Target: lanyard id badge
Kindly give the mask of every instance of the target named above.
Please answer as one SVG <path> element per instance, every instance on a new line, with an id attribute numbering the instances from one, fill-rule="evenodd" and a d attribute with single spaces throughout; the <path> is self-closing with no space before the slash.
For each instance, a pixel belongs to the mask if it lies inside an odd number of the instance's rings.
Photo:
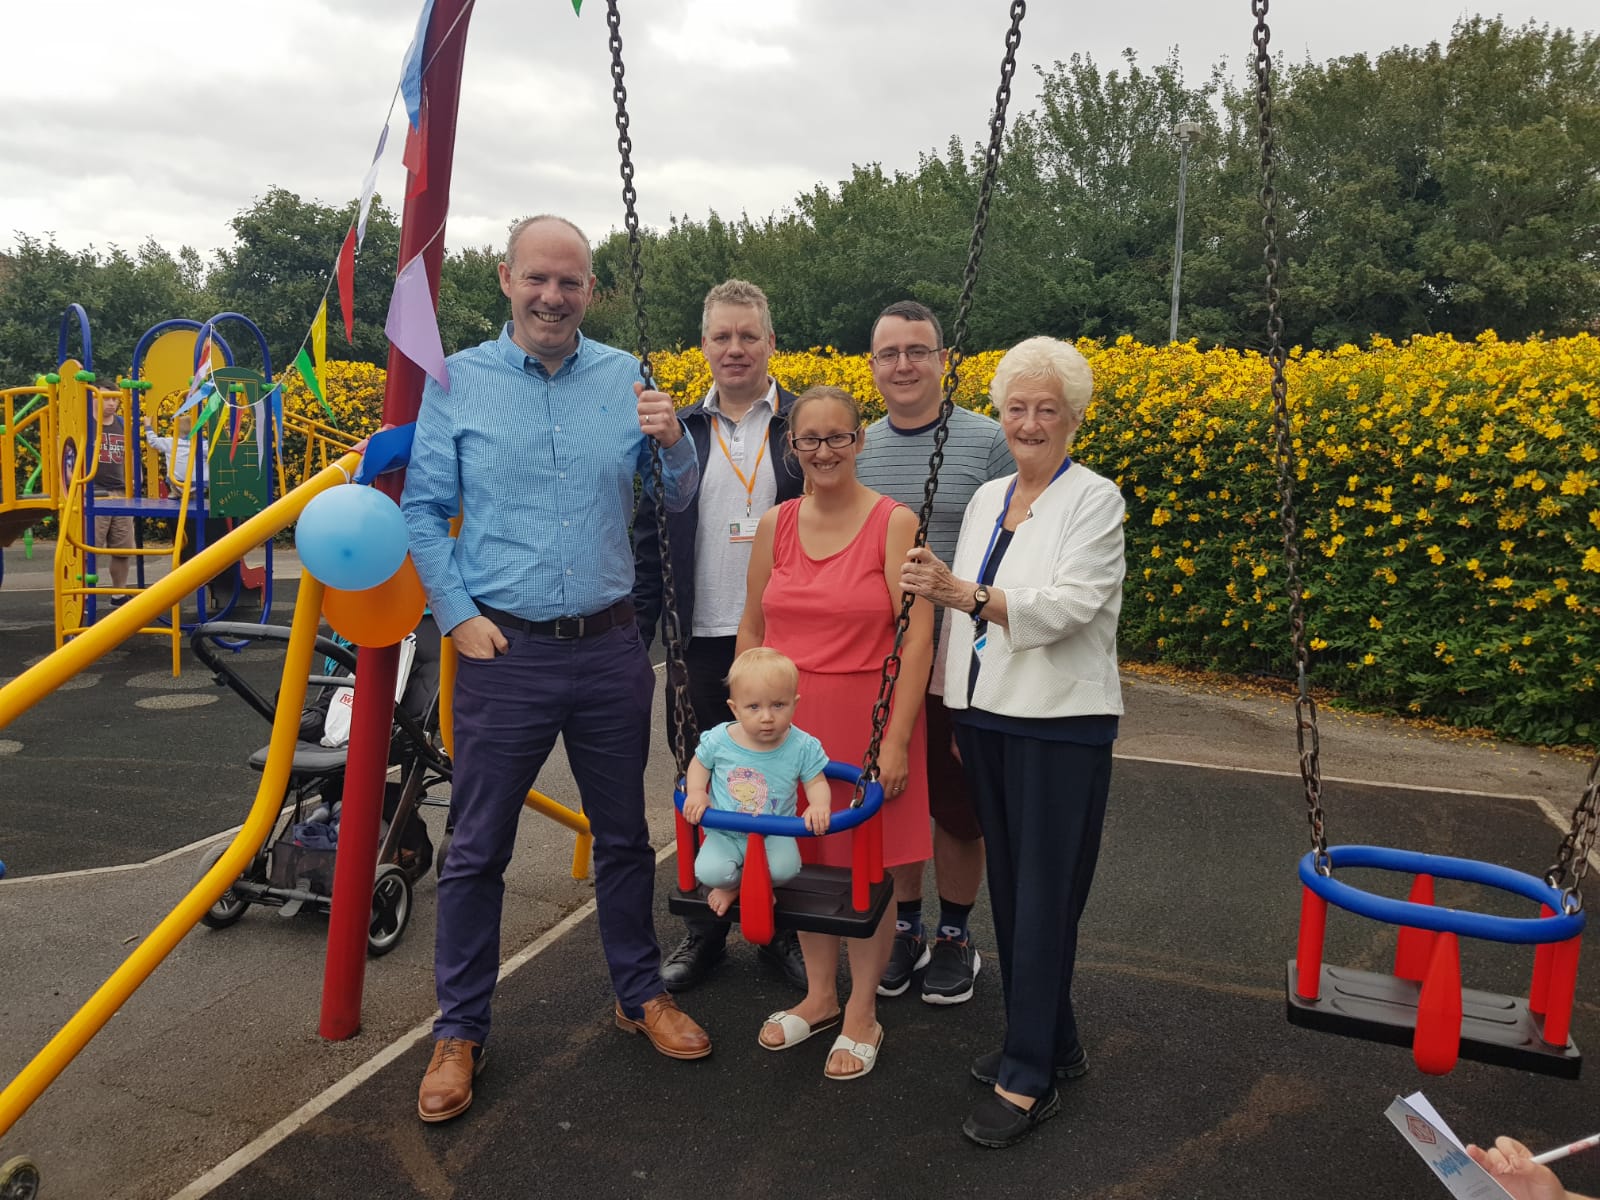
<path id="1" fill-rule="evenodd" d="M 768 438 L 763 435 L 756 459 L 748 477 L 734 460 L 722 433 L 720 419 L 713 417 L 713 427 L 719 448 L 736 476 L 744 487 L 747 495 L 746 516 L 742 519 L 729 522 L 729 542 L 735 544 L 754 542 L 759 518 L 752 515 L 753 495 L 759 471 L 767 449 Z"/>

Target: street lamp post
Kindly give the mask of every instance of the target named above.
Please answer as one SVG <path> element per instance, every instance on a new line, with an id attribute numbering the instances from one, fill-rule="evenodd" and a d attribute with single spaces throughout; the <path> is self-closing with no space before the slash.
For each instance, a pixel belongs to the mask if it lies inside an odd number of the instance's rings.
<path id="1" fill-rule="evenodd" d="M 1189 148 L 1191 144 L 1199 139 L 1203 127 L 1196 122 L 1184 120 L 1176 124 L 1173 131 L 1179 144 L 1180 154 L 1175 243 L 1169 328 L 1169 343 L 1177 341 L 1183 248 L 1184 217 L 1186 194 L 1186 182 Z"/>

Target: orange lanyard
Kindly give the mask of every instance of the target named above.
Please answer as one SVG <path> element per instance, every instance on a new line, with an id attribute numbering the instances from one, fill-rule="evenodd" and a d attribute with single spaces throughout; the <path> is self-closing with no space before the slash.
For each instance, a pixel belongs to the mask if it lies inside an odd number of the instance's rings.
<path id="1" fill-rule="evenodd" d="M 745 486 L 747 493 L 747 516 L 751 515 L 753 504 L 753 494 L 756 480 L 767 446 L 768 436 L 761 437 L 761 444 L 756 461 L 748 478 L 734 461 L 721 432 L 720 422 L 722 418 L 720 414 L 713 414 L 714 419 L 713 423 L 719 447 L 739 480 Z"/>

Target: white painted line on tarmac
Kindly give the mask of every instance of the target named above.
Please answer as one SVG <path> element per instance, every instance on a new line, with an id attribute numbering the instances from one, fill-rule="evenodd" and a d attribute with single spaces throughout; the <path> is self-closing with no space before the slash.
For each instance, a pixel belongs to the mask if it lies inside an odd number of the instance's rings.
<path id="1" fill-rule="evenodd" d="M 437 1010 L 428 1019 L 402 1034 L 393 1042 L 357 1068 L 172 1196 L 169 1200 L 199 1200 L 243 1170 L 431 1035 Z M 534 959 L 596 911 L 596 903 L 592 898 L 502 964 L 496 982 L 501 982 Z M 657 867 L 676 853 L 675 843 L 669 843 L 656 853 Z"/>
<path id="2" fill-rule="evenodd" d="M 1570 818 L 1544 797 L 1508 792 L 1488 792 L 1461 788 L 1420 785 L 1381 780 L 1372 780 L 1333 776 L 1322 776 L 1323 781 L 1349 785 L 1494 799 L 1506 799 L 1533 803 L 1553 826 L 1564 833 L 1570 828 Z M 1300 773 L 1273 769 L 1252 768 L 1130 755 L 1115 754 L 1114 758 L 1125 761 L 1174 766 L 1196 769 L 1263 775 L 1300 780 Z M 1600 871 L 1600 849 L 1591 852 L 1590 863 Z"/>
<path id="3" fill-rule="evenodd" d="M 8 890 L 24 885 L 130 872 L 142 870 L 157 866 L 220 841 L 231 839 L 243 828 L 242 824 L 169 851 L 145 861 L 46 874 L 10 877 L 1 886 Z M 280 817 L 292 809 L 293 803 L 288 803 L 280 813 Z"/>

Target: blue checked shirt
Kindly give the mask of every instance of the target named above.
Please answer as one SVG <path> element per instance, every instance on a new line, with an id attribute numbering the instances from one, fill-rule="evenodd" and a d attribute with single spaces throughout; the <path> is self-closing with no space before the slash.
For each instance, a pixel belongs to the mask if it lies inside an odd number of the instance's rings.
<path id="1" fill-rule="evenodd" d="M 596 613 L 631 595 L 635 581 L 630 533 L 636 473 L 650 486 L 651 441 L 640 432 L 632 384 L 639 379 L 638 362 L 631 354 L 582 337 L 554 376 L 511 339 L 509 324 L 497 340 L 459 352 L 448 359 L 451 388 L 447 393 L 430 378 L 425 385 L 402 502 L 414 562 L 442 632 L 480 613 L 476 601 L 533 621 Z M 686 436 L 662 454 L 666 509 L 680 512 L 694 496 L 700 474 L 693 445 Z M 448 525 L 459 510 L 465 515 L 458 539 L 450 537 Z"/>

